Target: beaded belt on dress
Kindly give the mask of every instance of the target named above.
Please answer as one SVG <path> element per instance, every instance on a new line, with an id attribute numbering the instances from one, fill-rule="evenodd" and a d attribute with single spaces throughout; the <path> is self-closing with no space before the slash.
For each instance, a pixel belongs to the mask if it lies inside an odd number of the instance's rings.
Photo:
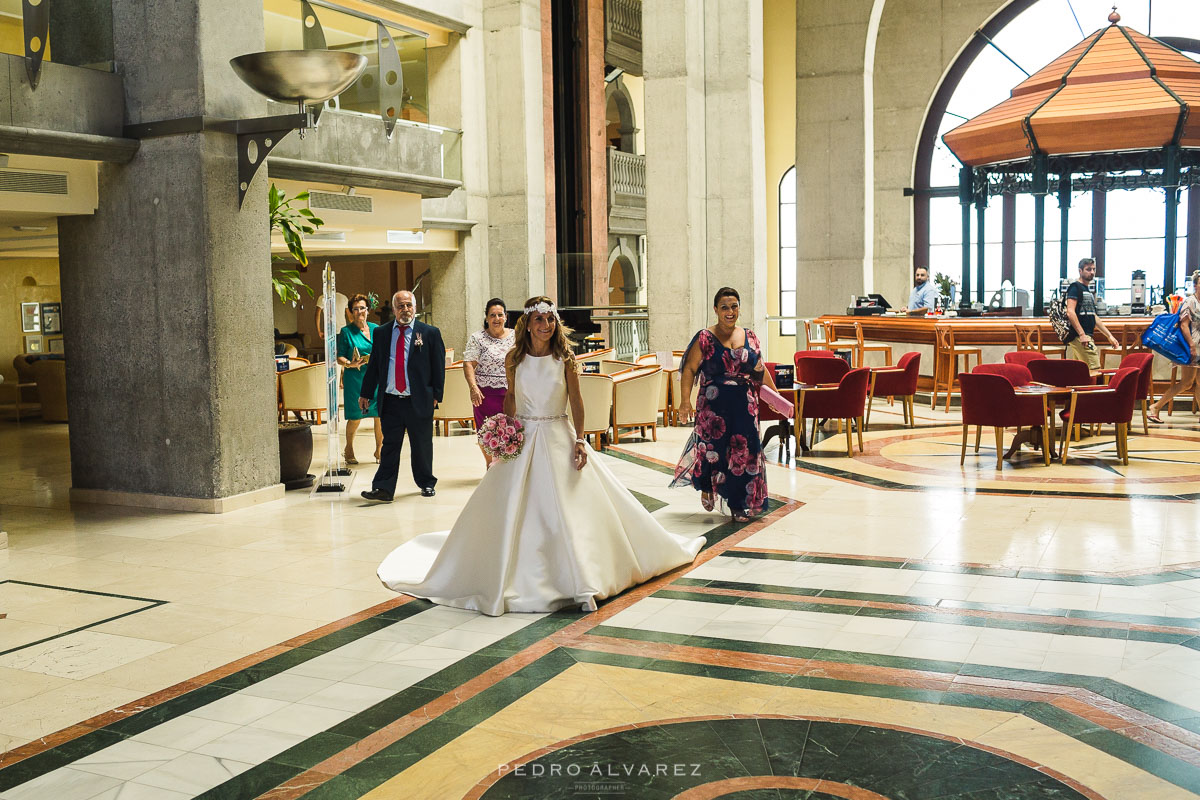
<path id="1" fill-rule="evenodd" d="M 562 420 L 568 418 L 566 413 L 560 415 L 546 416 L 531 416 L 517 415 L 517 419 L 527 422 L 541 422 Z"/>

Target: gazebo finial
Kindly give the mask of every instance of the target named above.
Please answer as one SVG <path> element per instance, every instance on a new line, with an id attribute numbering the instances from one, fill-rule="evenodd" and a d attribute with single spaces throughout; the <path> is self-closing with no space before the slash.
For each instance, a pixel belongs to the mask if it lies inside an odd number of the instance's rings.
<path id="1" fill-rule="evenodd" d="M 1121 17 L 1117 10 L 1116 4 L 1112 6 L 1112 11 L 1108 17 L 1108 21 L 1112 24 L 1115 25 L 1121 21 Z"/>

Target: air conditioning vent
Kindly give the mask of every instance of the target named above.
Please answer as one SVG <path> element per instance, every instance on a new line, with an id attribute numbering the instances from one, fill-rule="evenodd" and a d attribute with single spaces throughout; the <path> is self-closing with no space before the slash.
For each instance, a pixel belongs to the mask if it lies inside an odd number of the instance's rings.
<path id="1" fill-rule="evenodd" d="M 0 169 L 0 191 L 57 195 L 68 196 L 67 173 L 52 173 L 6 169 Z"/>
<path id="2" fill-rule="evenodd" d="M 345 232 L 316 232 L 318 233 L 308 234 L 303 236 L 305 241 L 323 242 L 345 242 L 347 237 Z"/>
<path id="3" fill-rule="evenodd" d="M 332 210 L 362 213 L 371 213 L 373 209 L 373 199 L 369 196 L 351 195 L 315 190 L 311 190 L 309 194 L 309 209 L 314 210 Z"/>
<path id="4" fill-rule="evenodd" d="M 424 231 L 387 230 L 387 242 L 390 244 L 424 244 Z"/>

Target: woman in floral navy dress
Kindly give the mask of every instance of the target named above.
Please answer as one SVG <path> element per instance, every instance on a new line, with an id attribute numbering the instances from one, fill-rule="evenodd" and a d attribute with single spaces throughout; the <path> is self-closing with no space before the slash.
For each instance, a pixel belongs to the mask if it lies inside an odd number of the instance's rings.
<path id="1" fill-rule="evenodd" d="M 723 507 L 727 507 L 735 521 L 746 522 L 765 509 L 767 494 L 765 466 L 759 433 L 758 405 L 759 387 L 763 381 L 775 389 L 773 377 L 765 367 L 759 342 L 754 332 L 736 325 L 740 312 L 740 296 L 735 289 L 723 287 L 714 296 L 717 324 L 697 332 L 689 345 L 681 370 L 681 385 L 685 394 L 678 409 L 685 422 L 695 418 L 695 427 L 676 469 L 672 486 L 690 485 L 701 491 L 702 506 L 707 510 L 714 509 L 714 498 L 719 497 Z M 701 379 L 696 407 L 692 408 L 689 390 L 698 373 Z"/>

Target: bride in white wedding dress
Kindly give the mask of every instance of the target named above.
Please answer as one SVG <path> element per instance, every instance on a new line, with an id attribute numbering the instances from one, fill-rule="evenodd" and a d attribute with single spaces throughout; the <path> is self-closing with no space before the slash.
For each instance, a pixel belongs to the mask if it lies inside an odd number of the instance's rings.
<path id="1" fill-rule="evenodd" d="M 516 325 L 514 347 L 507 360 L 509 390 L 503 410 L 523 421 L 526 437 L 522 452 L 512 461 L 495 463 L 486 473 L 450 531 L 423 534 L 396 548 L 381 564 L 377 574 L 388 588 L 438 603 L 495 616 L 508 612 L 546 612 L 568 607 L 596 610 L 596 602 L 693 560 L 705 541 L 667 532 L 593 454 L 582 435 L 583 406 L 574 362 L 558 312 L 548 297 L 535 297 L 526 302 L 524 315 Z"/>

